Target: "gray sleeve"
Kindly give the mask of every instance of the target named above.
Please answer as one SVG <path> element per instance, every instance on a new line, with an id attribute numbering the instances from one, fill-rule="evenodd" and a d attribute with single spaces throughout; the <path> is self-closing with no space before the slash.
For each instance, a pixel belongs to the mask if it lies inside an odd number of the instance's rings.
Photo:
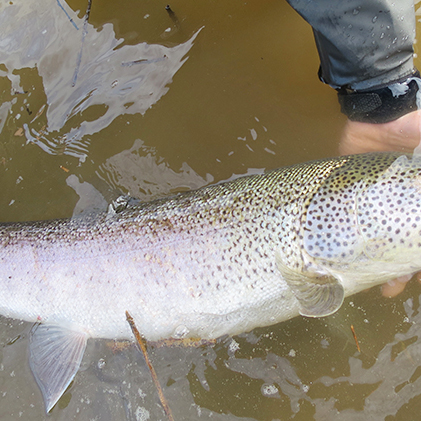
<path id="1" fill-rule="evenodd" d="M 415 36 L 415 17 L 413 0 L 288 0 L 291 6 L 312 26 L 321 62 L 319 77 L 326 83 L 337 89 L 341 87 L 354 90 L 366 90 L 383 87 L 395 82 L 402 81 L 414 73 L 413 56 L 413 44 Z"/>

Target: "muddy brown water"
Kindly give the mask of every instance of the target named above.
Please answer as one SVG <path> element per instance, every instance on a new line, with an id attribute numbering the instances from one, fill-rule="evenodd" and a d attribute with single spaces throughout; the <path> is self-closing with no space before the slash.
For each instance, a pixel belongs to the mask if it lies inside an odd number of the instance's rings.
<path id="1" fill-rule="evenodd" d="M 167 13 L 164 1 L 93 1 L 88 23 L 84 24 L 87 1 L 46 0 L 42 1 L 2 1 L 0 8 L 0 130 L 0 175 L 1 179 L 0 220 L 7 221 L 68 217 L 84 209 L 100 208 L 123 192 L 145 200 L 213 183 L 238 175 L 337 154 L 338 141 L 345 119 L 340 113 L 335 92 L 317 80 L 318 59 L 310 28 L 285 2 L 256 0 L 229 2 L 174 0 L 170 5 L 174 15 Z M 377 288 L 348 299 L 338 313 L 325 319 L 296 319 L 231 338 L 222 338 L 214 347 L 151 349 L 151 357 L 176 420 L 393 420 L 417 419 L 421 407 L 420 286 L 414 282 L 396 299 L 384 299 Z M 54 420 L 166 420 L 140 352 L 133 345 L 117 351 L 111 342 L 90 341 L 80 372 L 47 419 Z M 41 396 L 29 369 L 27 357 L 29 323 L 1 318 L 0 323 L 0 420 L 46 420 Z M 354 328 L 361 351 L 357 350 L 350 325 Z"/>

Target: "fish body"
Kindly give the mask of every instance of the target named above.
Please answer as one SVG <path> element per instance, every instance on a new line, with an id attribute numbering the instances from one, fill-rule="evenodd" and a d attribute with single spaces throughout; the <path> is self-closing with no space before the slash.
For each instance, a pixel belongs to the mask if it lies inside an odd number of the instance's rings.
<path id="1" fill-rule="evenodd" d="M 148 340 L 195 337 L 210 339 L 225 335 L 232 335 L 285 320 L 300 314 L 315 317 L 331 314 L 341 306 L 344 297 L 399 276 L 416 273 L 421 266 L 421 157 L 388 153 L 347 156 L 305 163 L 145 203 L 129 205 L 120 211 L 70 219 L 0 225 L 0 314 L 37 323 L 30 337 L 31 368 L 44 396 L 47 412 L 51 409 L 77 372 L 88 337 L 123 339 L 133 337 L 124 312 L 129 312 L 141 334 Z"/>

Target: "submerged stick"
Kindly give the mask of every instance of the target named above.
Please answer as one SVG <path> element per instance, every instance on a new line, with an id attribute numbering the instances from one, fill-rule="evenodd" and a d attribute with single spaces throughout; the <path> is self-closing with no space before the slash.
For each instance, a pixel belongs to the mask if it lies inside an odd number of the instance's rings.
<path id="1" fill-rule="evenodd" d="M 171 8 L 169 4 L 165 6 L 165 8 L 169 16 L 173 22 L 176 28 L 179 29 L 180 25 L 179 21 L 176 15 L 172 9 Z"/>
<path id="2" fill-rule="evenodd" d="M 81 46 L 77 59 L 76 67 L 75 70 L 72 82 L 72 87 L 74 87 L 75 86 L 79 70 L 82 58 L 82 54 L 84 41 L 88 31 L 88 21 L 90 13 L 92 2 L 92 0 L 88 0 L 88 4 L 84 20 L 82 37 Z"/>
<path id="3" fill-rule="evenodd" d="M 149 64 L 163 61 L 167 59 L 168 58 L 165 54 L 163 57 L 161 57 L 153 59 L 142 59 L 131 61 L 126 62 L 122 62 L 121 65 L 125 67 L 131 67 L 132 65 L 141 64 Z"/>
<path id="4" fill-rule="evenodd" d="M 134 335 L 142 353 L 149 369 L 154 383 L 156 388 L 162 405 L 167 416 L 170 421 L 174 421 L 172 413 L 164 395 L 156 373 L 149 358 L 147 351 L 145 339 L 141 336 L 138 330 L 135 325 L 134 321 L 130 314 L 126 310 L 126 318 Z"/>
<path id="5" fill-rule="evenodd" d="M 361 352 L 360 346 L 355 332 L 354 326 L 351 323 L 351 329 L 358 352 Z"/>
<path id="6" fill-rule="evenodd" d="M 68 13 L 64 8 L 60 2 L 61 1 L 57 0 L 57 3 L 58 5 L 66 15 L 67 17 L 76 29 L 77 30 L 79 29 L 73 20 Z"/>

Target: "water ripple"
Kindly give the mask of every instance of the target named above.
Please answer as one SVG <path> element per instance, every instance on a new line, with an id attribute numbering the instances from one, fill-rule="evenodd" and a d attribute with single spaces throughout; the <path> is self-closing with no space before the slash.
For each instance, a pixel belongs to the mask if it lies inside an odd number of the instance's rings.
<path id="1" fill-rule="evenodd" d="M 180 69 L 187 59 L 187 55 L 200 30 L 195 33 L 188 41 L 170 48 L 162 45 L 142 43 L 135 45 L 122 45 L 123 39 L 117 39 L 112 24 L 106 23 L 100 30 L 89 24 L 83 47 L 83 53 L 76 84 L 71 87 L 78 55 L 81 49 L 82 35 L 72 24 L 54 0 L 47 0 L 42 2 L 23 2 L 19 4 L 9 4 L 0 11 L 0 23 L 2 30 L 0 37 L 0 63 L 4 64 L 8 71 L 7 77 L 12 80 L 12 73 L 25 68 L 36 68 L 41 78 L 46 97 L 46 126 L 40 134 L 38 129 L 32 126 L 32 122 L 24 127 L 28 142 L 33 142 L 50 154 L 64 154 L 78 157 L 82 162 L 86 159 L 89 143 L 87 138 L 107 127 L 119 116 L 125 114 L 143 114 L 166 93 L 174 75 Z M 103 106 L 103 114 L 90 121 L 84 120 L 81 114 L 92 107 Z M 78 27 L 83 26 L 83 21 L 69 8 L 69 14 Z"/>

